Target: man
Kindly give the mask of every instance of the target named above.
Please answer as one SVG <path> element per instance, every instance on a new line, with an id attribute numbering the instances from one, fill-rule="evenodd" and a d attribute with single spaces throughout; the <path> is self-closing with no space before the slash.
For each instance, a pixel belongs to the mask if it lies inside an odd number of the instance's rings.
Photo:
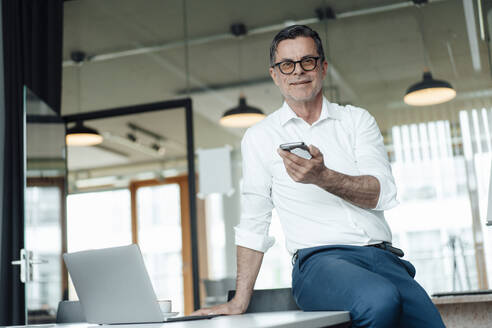
<path id="1" fill-rule="evenodd" d="M 276 35 L 270 49 L 270 75 L 286 100 L 282 107 L 246 132 L 242 142 L 243 168 L 242 210 L 241 221 L 236 228 L 237 260 L 237 293 L 230 302 L 207 309 L 198 310 L 195 314 L 241 314 L 247 309 L 264 252 L 274 243 L 268 232 L 273 206 L 277 209 L 286 238 L 286 244 L 295 261 L 292 276 L 292 291 L 297 304 L 304 310 L 349 310 L 354 327 L 444 327 L 439 314 L 424 290 L 413 278 L 415 270 L 411 264 L 390 251 L 391 233 L 382 212 L 397 205 L 396 189 L 380 131 L 373 117 L 366 111 L 360 108 L 329 103 L 322 95 L 322 83 L 327 71 L 321 40 L 316 32 L 306 26 L 295 25 L 285 28 Z M 278 148 L 280 144 L 300 141 L 309 144 L 310 160 Z"/>

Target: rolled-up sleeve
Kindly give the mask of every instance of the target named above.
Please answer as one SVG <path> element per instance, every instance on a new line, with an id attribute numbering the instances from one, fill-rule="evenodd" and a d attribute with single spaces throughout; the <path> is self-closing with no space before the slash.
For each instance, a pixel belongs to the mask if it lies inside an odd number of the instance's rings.
<path id="1" fill-rule="evenodd" d="M 381 211 L 391 209 L 399 204 L 396 198 L 397 191 L 384 143 L 381 133 L 374 117 L 365 110 L 361 109 L 356 110 L 352 109 L 354 115 L 356 139 L 355 140 L 355 154 L 358 168 L 361 175 L 369 175 L 374 177 L 379 181 L 380 187 L 380 192 L 377 206 L 372 210 L 377 210 Z"/>
<path id="2" fill-rule="evenodd" d="M 249 129 L 245 134 L 241 143 L 243 179 L 241 191 L 241 217 L 239 225 L 235 227 L 235 241 L 236 245 L 256 250 L 261 252 L 265 252 L 274 244 L 275 239 L 268 235 L 272 214 L 273 205 L 271 195 L 272 177 L 267 167 L 267 159 L 269 154 L 265 154 L 265 139 L 255 133 L 254 129 Z"/>

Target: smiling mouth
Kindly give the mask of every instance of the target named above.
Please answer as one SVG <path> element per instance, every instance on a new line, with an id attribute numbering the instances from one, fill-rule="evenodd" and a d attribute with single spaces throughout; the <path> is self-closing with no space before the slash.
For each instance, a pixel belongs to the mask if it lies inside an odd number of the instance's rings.
<path id="1" fill-rule="evenodd" d="M 302 85 L 310 83 L 312 81 L 299 81 L 290 83 L 292 85 Z"/>

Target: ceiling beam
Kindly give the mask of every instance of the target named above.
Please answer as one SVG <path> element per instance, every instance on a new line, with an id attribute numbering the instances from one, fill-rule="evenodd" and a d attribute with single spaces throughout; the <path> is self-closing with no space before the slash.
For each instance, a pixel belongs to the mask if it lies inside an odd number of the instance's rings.
<path id="1" fill-rule="evenodd" d="M 101 54 L 88 55 L 86 61 L 91 62 L 103 61 L 125 57 L 145 54 L 182 47 L 187 43 L 189 47 L 204 44 L 212 42 L 228 40 L 236 38 L 231 32 L 227 32 L 198 38 L 192 38 L 187 41 L 183 40 L 173 41 L 157 45 L 146 47 L 139 47 L 121 51 Z M 339 13 L 336 13 L 336 19 L 341 19 L 378 13 L 415 6 L 413 0 L 400 3 L 394 4 Z M 297 24 L 315 24 L 321 22 L 318 17 L 306 18 L 308 19 L 298 20 L 286 21 L 275 24 L 249 29 L 246 36 L 250 35 L 261 34 L 280 30 L 290 25 Z M 78 64 L 71 60 L 67 60 L 63 62 L 63 67 L 74 66 Z M 448 0 L 434 0 L 429 2 L 433 3 L 442 2 Z"/>

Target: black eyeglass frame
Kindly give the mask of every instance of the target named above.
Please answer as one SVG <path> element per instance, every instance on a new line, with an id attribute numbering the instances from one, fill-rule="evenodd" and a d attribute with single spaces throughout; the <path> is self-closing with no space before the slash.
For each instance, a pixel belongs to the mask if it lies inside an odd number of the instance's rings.
<path id="1" fill-rule="evenodd" d="M 296 66 L 299 62 L 299 64 L 303 70 L 308 72 L 310 71 L 314 71 L 318 66 L 318 61 L 319 61 L 321 57 L 319 56 L 307 56 L 297 61 L 287 60 L 276 63 L 272 66 L 272 68 L 277 66 L 281 73 L 285 75 L 289 75 L 293 73 L 296 69 Z M 280 65 L 287 62 L 292 63 L 295 65 L 290 73 L 286 73 L 281 69 Z M 302 63 L 304 61 L 308 59 L 313 59 L 315 60 L 315 64 L 313 68 L 311 69 L 305 69 Z"/>

